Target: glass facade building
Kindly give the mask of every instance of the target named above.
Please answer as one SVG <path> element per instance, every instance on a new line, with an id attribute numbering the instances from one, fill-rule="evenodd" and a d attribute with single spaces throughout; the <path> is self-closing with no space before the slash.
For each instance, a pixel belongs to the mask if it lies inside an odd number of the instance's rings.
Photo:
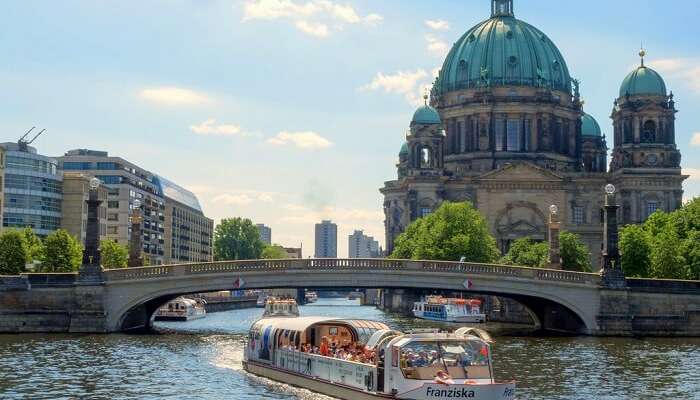
<path id="1" fill-rule="evenodd" d="M 31 227 L 37 235 L 44 236 L 60 228 L 62 215 L 61 206 L 63 198 L 62 191 L 62 175 L 58 168 L 58 161 L 52 158 L 37 154 L 36 149 L 29 146 L 20 147 L 17 143 L 4 143 L 0 145 L 5 149 L 5 171 L 3 197 L 3 228 L 20 228 Z"/>

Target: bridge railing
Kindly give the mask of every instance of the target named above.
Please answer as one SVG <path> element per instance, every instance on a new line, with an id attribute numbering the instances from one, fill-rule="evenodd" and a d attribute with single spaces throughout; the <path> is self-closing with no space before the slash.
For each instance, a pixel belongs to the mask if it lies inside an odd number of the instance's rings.
<path id="1" fill-rule="evenodd" d="M 108 270 L 104 272 L 108 281 L 137 280 L 143 280 L 182 276 L 245 272 L 267 272 L 299 270 L 315 270 L 322 271 L 335 270 L 368 271 L 398 271 L 402 270 L 451 272 L 469 275 L 493 275 L 507 277 L 588 284 L 600 284 L 600 274 L 595 274 L 491 264 L 435 261 L 425 261 L 382 259 L 287 259 L 285 260 L 248 260 L 181 264 L 134 268 Z"/>

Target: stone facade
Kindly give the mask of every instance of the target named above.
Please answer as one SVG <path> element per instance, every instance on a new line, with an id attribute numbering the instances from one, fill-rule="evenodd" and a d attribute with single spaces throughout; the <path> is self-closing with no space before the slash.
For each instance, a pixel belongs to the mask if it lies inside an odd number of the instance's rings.
<path id="1" fill-rule="evenodd" d="M 391 253 L 396 238 L 412 221 L 433 211 L 444 201 L 469 201 L 485 216 L 502 252 L 506 252 L 514 240 L 527 236 L 538 241 L 548 241 L 547 225 L 550 205 L 558 206 L 561 230 L 578 234 L 589 249 L 594 269 L 599 268 L 602 245 L 602 210 L 605 184 L 611 183 L 617 187 L 621 204 L 619 221 L 623 224 L 643 222 L 654 210 L 673 211 L 682 205 L 682 183 L 686 176 L 681 175 L 680 156 L 675 140 L 675 107 L 672 93 L 668 95 L 661 77 L 643 64 L 623 81 L 620 97 L 615 100 L 612 116 L 614 128 L 613 160 L 607 169 L 607 142 L 597 122 L 584 112 L 578 81 L 566 75 L 556 75 L 549 83 L 545 72 L 538 70 L 536 75 L 518 67 L 520 58 L 537 58 L 527 52 L 509 56 L 497 53 L 485 58 L 482 53 L 462 50 L 483 42 L 483 51 L 508 46 L 515 39 L 528 43 L 532 38 L 518 36 L 517 26 L 530 26 L 512 17 L 512 2 L 508 0 L 505 14 L 500 12 L 479 26 L 503 26 L 507 33 L 495 29 L 486 39 L 472 28 L 454 47 L 433 87 L 430 102 L 416 111 L 399 157 L 397 179 L 387 182 L 380 190 L 384 197 L 386 248 Z M 477 62 L 490 62 L 502 56 L 510 70 L 497 63 L 482 68 L 482 81 L 460 80 L 460 71 Z M 554 65 L 554 71 L 569 71 L 562 60 Z M 543 33 L 539 39 L 558 51 Z M 495 79 L 488 68 L 506 76 Z M 458 61 L 459 53 L 467 58 Z"/>
<path id="2" fill-rule="evenodd" d="M 88 200 L 90 190 L 89 185 L 90 177 L 81 173 L 67 173 L 63 174 L 63 191 L 62 218 L 61 227 L 67 231 L 84 245 L 85 244 L 88 212 L 86 200 Z M 106 234 L 106 218 L 107 188 L 101 186 L 97 189 L 98 193 L 98 200 L 103 202 L 98 208 L 99 230 L 100 239 L 104 238 Z"/>

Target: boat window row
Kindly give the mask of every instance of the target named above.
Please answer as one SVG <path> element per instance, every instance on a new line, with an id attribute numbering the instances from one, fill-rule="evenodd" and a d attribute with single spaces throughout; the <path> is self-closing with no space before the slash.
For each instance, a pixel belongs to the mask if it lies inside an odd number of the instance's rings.
<path id="1" fill-rule="evenodd" d="M 450 377 L 457 379 L 491 379 L 491 372 L 489 361 L 489 348 L 484 342 L 473 340 L 464 341 L 416 341 L 410 342 L 400 347 L 393 347 L 392 352 L 393 367 L 399 366 L 405 378 L 421 380 L 432 379 L 440 371 L 446 371 Z"/>

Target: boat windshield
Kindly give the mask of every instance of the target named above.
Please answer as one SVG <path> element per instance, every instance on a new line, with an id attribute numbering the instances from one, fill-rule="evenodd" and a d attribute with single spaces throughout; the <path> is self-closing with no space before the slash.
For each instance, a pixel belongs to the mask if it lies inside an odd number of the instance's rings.
<path id="1" fill-rule="evenodd" d="M 406 379 L 429 380 L 435 379 L 440 371 L 446 372 L 453 379 L 491 379 L 491 372 L 489 364 L 489 348 L 487 344 L 478 340 L 466 340 L 462 341 L 412 341 L 400 347 L 400 367 Z"/>

